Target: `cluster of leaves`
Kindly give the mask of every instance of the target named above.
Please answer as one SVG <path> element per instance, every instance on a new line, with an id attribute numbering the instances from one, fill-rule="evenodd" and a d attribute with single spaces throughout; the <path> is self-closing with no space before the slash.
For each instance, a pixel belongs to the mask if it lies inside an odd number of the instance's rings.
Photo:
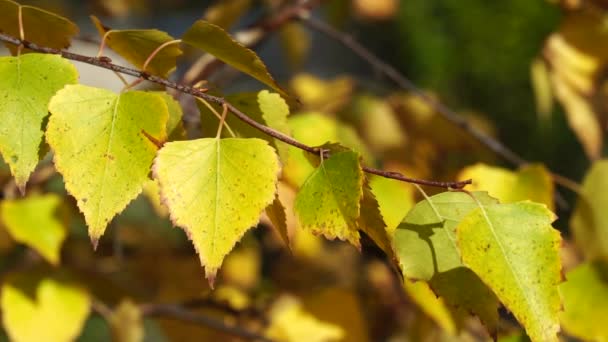
<path id="1" fill-rule="evenodd" d="M 492 337 L 498 336 L 500 303 L 511 311 L 533 341 L 557 341 L 561 323 L 570 334 L 591 339 L 606 339 L 606 331 L 588 318 L 594 316 L 594 296 L 605 298 L 607 287 L 602 277 L 608 245 L 601 208 L 608 184 L 606 162 L 597 162 L 588 175 L 571 225 L 577 242 L 584 246 L 588 263 L 578 266 L 562 286 L 561 234 L 553 228 L 553 183 L 549 172 L 540 165 L 528 165 L 515 172 L 479 164 L 462 169 L 457 177 L 477 181 L 468 191 L 450 191 L 429 196 L 420 189 L 423 199 L 415 204 L 415 187 L 394 180 L 365 174 L 362 167 L 403 152 L 401 146 L 415 146 L 410 166 L 425 158 L 417 172 L 425 177 L 433 167 L 430 158 L 441 159 L 441 148 L 456 149 L 471 145 L 466 138 L 434 141 L 433 131 L 444 130 L 433 112 L 411 95 L 395 94 L 386 100 L 369 95 L 352 97 L 352 81 L 346 78 L 327 83 L 305 74 L 295 78 L 290 86 L 303 105 L 292 115 L 293 96 L 278 85 L 258 56 L 231 37 L 222 27 L 235 20 L 231 10 L 226 17 L 196 21 L 179 40 L 157 30 L 114 30 L 93 18 L 104 44 L 138 69 L 165 79 L 174 71 L 183 46 L 200 49 L 275 90 L 227 95 L 225 99 L 257 122 L 329 154 L 314 155 L 261 133 L 226 113 L 226 109 L 196 98 L 200 112 L 202 137 L 190 140 L 183 125 L 182 106 L 167 90 L 134 91 L 129 84 L 119 93 L 78 83 L 78 72 L 72 63 L 61 56 L 41 54 L 9 45 L 14 56 L 0 57 L 0 151 L 23 198 L 9 198 L 0 203 L 0 218 L 12 238 L 36 251 L 52 265 L 60 265 L 60 250 L 68 235 L 66 223 L 56 217 L 63 198 L 52 192 L 42 194 L 25 189 L 50 162 L 44 157 L 50 150 L 53 168 L 61 175 L 65 188 L 82 213 L 95 249 L 111 221 L 143 191 L 162 215 L 169 215 L 172 223 L 187 232 L 212 287 L 220 267 L 235 268 L 225 258 L 261 218 L 272 226 L 296 255 L 312 234 L 345 241 L 362 250 L 362 236 L 367 236 L 402 276 L 400 287 L 419 308 L 449 334 L 457 335 L 471 313 L 478 317 Z M 88 290 L 63 270 L 32 270 L 16 272 L 4 281 L 1 301 L 4 327 L 12 339 L 23 341 L 51 340 L 66 341 L 77 337 L 92 305 Z M 42 46 L 66 48 L 78 29 L 69 20 L 39 9 L 0 0 L 0 30 Z M 315 318 L 295 299 L 284 295 L 270 309 L 271 325 L 264 331 L 267 337 L 283 341 L 340 339 L 350 332 Z M 121 331 L 121 321 L 142 321 L 141 312 L 133 303 L 125 302 L 107 315 L 116 335 L 130 335 L 129 341 L 142 339 L 142 331 Z M 357 131 L 337 118 L 346 110 L 357 113 L 364 140 Z M 406 137 L 399 126 L 414 127 Z M 411 170 L 403 163 L 392 168 Z M 235 306 L 240 295 L 230 294 Z M 399 116 L 399 111 L 419 114 Z"/>

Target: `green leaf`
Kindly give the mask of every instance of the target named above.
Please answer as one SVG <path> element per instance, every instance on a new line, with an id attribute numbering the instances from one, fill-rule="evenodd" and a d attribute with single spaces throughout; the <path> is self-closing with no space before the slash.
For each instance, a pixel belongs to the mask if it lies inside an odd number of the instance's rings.
<path id="1" fill-rule="evenodd" d="M 608 329 L 604 320 L 597 318 L 604 317 L 608 317 L 608 265 L 603 262 L 581 264 L 566 275 L 567 281 L 560 285 L 560 292 L 564 301 L 564 311 L 560 313 L 560 318 L 562 325 L 567 332 L 572 335 L 585 340 L 600 341 L 608 341 Z"/>
<path id="2" fill-rule="evenodd" d="M 73 341 L 79 334 L 89 313 L 90 307 L 90 298 L 86 291 L 65 274 L 50 274 L 29 272 L 15 274 L 3 282 L 1 296 L 2 318 L 3 324 L 11 340 L 21 342 L 32 342 L 45 341 L 66 342 Z"/>
<path id="3" fill-rule="evenodd" d="M 36 250 L 42 256 L 52 264 L 56 265 L 59 263 L 61 246 L 66 237 L 67 233 L 65 228 L 55 215 L 58 208 L 61 203 L 61 198 L 54 194 L 48 194 L 46 195 L 35 195 L 24 199 L 16 200 L 5 200 L 0 203 L 0 215 L 3 223 L 12 237 L 17 241 L 25 244 Z"/>
<path id="4" fill-rule="evenodd" d="M 359 225 L 357 221 L 360 213 L 360 201 L 363 195 L 363 172 L 359 163 L 359 153 L 349 151 L 334 154 L 322 162 L 304 183 L 296 197 L 294 207 L 301 229 L 310 231 L 315 234 L 321 234 L 330 239 L 337 238 L 348 241 L 360 249 L 359 234 Z"/>
<path id="5" fill-rule="evenodd" d="M 352 127 L 327 117 L 320 113 L 313 113 L 307 113 L 299 114 L 290 118 L 289 123 L 293 137 L 299 141 L 310 146 L 318 146 L 328 143 L 339 143 L 360 153 L 363 160 L 367 163 L 372 162 L 372 157 L 362 141 Z M 308 161 L 307 154 L 309 153 L 292 146 L 288 146 L 288 155 L 283 172 L 285 179 L 291 184 L 299 188 L 316 168 Z"/>
<path id="6" fill-rule="evenodd" d="M 570 222 L 575 241 L 580 250 L 584 253 L 587 258 L 592 260 L 599 259 L 608 261 L 608 217 L 605 213 L 605 209 L 608 204 L 608 160 L 602 160 L 594 163 L 583 180 L 582 191 L 578 200 Z"/>
<path id="7" fill-rule="evenodd" d="M 183 42 L 200 49 L 216 57 L 232 67 L 253 77 L 265 84 L 274 89 L 282 95 L 287 96 L 285 92 L 276 82 L 270 74 L 262 60 L 251 50 L 242 45 L 233 39 L 228 33 L 218 26 L 203 20 L 197 20 L 182 37 Z"/>
<path id="8" fill-rule="evenodd" d="M 65 18 L 39 8 L 30 6 L 22 6 L 22 15 L 24 35 L 25 40 L 36 44 L 42 46 L 58 49 L 63 49 L 69 47 L 72 37 L 78 33 L 78 27 L 72 22 Z M 14 1 L 8 0 L 0 0 L 0 31 L 15 37 L 20 37 L 18 14 L 20 5 Z M 16 56 L 17 48 L 15 45 L 6 43 L 12 54 Z M 25 48 L 23 52 L 28 52 Z"/>
<path id="9" fill-rule="evenodd" d="M 551 223 L 555 218 L 554 214 L 543 205 L 530 202 L 520 202 L 511 204 L 480 204 L 479 208 L 472 211 L 459 224 L 457 230 L 457 239 L 462 256 L 463 263 L 470 268 L 490 287 L 500 300 L 514 315 L 525 328 L 532 341 L 557 341 L 557 333 L 559 329 L 558 315 L 561 305 L 557 286 L 561 280 L 561 265 L 558 252 L 561 241 L 559 232 L 552 228 Z"/>
<path id="10" fill-rule="evenodd" d="M 275 198 L 279 168 L 279 163 L 275 152 L 264 140 L 254 139 L 229 138 L 225 139 L 205 138 L 195 140 L 167 143 L 159 152 L 155 162 L 154 174 L 160 185 L 162 198 L 168 206 L 174 224 L 184 228 L 195 247 L 211 285 L 224 258 L 241 238 L 245 232 L 258 222 L 261 213 Z"/>
<path id="11" fill-rule="evenodd" d="M 478 208 L 476 201 L 468 194 L 461 192 L 444 192 L 416 204 L 395 231 L 394 243 L 400 268 L 406 278 L 428 281 L 436 294 L 444 298 L 447 303 L 454 307 L 461 308 L 478 316 L 493 336 L 496 332 L 498 319 L 498 301 L 494 295 L 481 281 L 475 274 L 465 268 L 461 260 L 459 248 L 457 244 L 456 227 L 467 214 Z M 497 204 L 496 200 L 481 192 L 471 193 L 481 203 L 485 205 Z"/>
<path id="12" fill-rule="evenodd" d="M 372 175 L 369 181 L 372 193 L 375 195 L 388 232 L 392 236 L 395 230 L 415 203 L 414 198 L 415 188 L 410 184 L 393 179 Z"/>
<path id="13" fill-rule="evenodd" d="M 101 37 L 106 36 L 106 45 L 128 61 L 137 67 L 143 69 L 144 63 L 153 52 L 162 45 L 169 42 L 175 41 L 175 39 L 165 32 L 153 29 L 112 30 L 106 27 L 94 16 L 90 16 Z M 176 69 L 176 61 L 178 57 L 182 55 L 182 51 L 178 43 L 173 43 L 162 48 L 149 63 L 145 71 L 151 74 L 162 77 L 166 77 Z"/>
<path id="14" fill-rule="evenodd" d="M 108 90 L 79 85 L 71 85 L 58 92 L 49 104 L 50 116 L 46 134 L 48 142 L 54 153 L 55 166 L 63 176 L 66 188 L 70 194 L 76 198 L 78 207 L 83 213 L 88 226 L 91 239 L 94 246 L 112 218 L 119 213 L 141 192 L 143 184 L 147 180 L 151 165 L 158 147 L 149 140 L 148 136 L 158 141 L 166 141 L 166 125 L 169 114 L 164 100 L 156 94 L 136 91 L 117 94 Z"/>
<path id="15" fill-rule="evenodd" d="M 47 106 L 52 96 L 67 84 L 76 83 L 78 77 L 76 68 L 66 60 L 58 56 L 38 54 L 29 54 L 18 57 L 0 57 L 0 120 L 2 124 L 0 131 L 0 151 L 4 159 L 9 164 L 16 183 L 23 194 L 26 183 L 37 164 L 39 159 L 39 147 L 42 142 L 43 133 L 42 128 L 44 119 L 48 114 Z"/>
<path id="16" fill-rule="evenodd" d="M 489 166 L 481 163 L 463 169 L 458 177 L 460 180 L 473 179 L 473 184 L 468 187 L 468 191 L 486 191 L 492 196 L 499 199 L 501 203 L 510 203 L 527 200 L 545 204 L 550 210 L 554 210 L 554 203 L 553 199 L 554 191 L 554 187 L 551 176 L 544 166 L 538 164 L 525 166 L 515 172 L 502 168 Z"/>

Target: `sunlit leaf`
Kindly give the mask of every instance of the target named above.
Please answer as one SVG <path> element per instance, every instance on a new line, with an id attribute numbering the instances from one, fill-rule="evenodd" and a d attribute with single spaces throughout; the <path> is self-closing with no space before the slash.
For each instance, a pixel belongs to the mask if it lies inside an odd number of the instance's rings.
<path id="1" fill-rule="evenodd" d="M 453 307 L 461 308 L 478 316 L 492 334 L 496 332 L 498 320 L 498 301 L 491 291 L 470 270 L 466 269 L 461 261 L 459 247 L 457 243 L 456 228 L 460 221 L 469 213 L 479 207 L 472 196 L 485 205 L 497 204 L 496 200 L 481 192 L 476 192 L 471 195 L 460 192 L 444 192 L 418 203 L 408 214 L 396 230 L 394 237 L 395 248 L 400 266 L 405 277 L 429 282 L 434 291 Z"/>
<path id="2" fill-rule="evenodd" d="M 489 286 L 499 299 L 514 315 L 525 328 L 532 341 L 557 341 L 557 333 L 559 329 L 558 313 L 561 305 L 557 286 L 561 280 L 561 265 L 558 252 L 561 239 L 559 233 L 550 226 L 556 216 L 543 205 L 530 202 L 519 202 L 511 204 L 486 204 L 480 203 L 480 207 L 469 213 L 459 224 L 457 230 L 457 239 L 464 264 L 471 269 Z"/>
<path id="3" fill-rule="evenodd" d="M 301 102 L 306 110 L 334 113 L 345 106 L 350 99 L 354 90 L 355 84 L 354 80 L 349 77 L 343 76 L 330 80 L 324 80 L 317 78 L 310 74 L 302 73 L 293 77 L 290 83 L 290 87 Z"/>
<path id="4" fill-rule="evenodd" d="M 106 28 L 95 16 L 91 16 L 92 20 L 100 35 L 105 38 L 106 45 L 128 61 L 137 67 L 143 69 L 144 64 L 150 55 L 163 44 L 176 40 L 165 32 L 154 29 L 143 29 L 117 30 Z M 151 74 L 163 77 L 166 77 L 176 69 L 176 59 L 183 53 L 178 43 L 173 43 L 162 48 L 148 64 L 145 71 Z"/>
<path id="5" fill-rule="evenodd" d="M 303 309 L 301 304 L 295 298 L 284 296 L 277 300 L 273 305 L 270 312 L 270 318 L 271 322 L 265 333 L 268 337 L 274 340 L 284 342 L 325 342 L 338 341 L 342 340 L 344 333 L 341 327 L 325 322 L 319 320 Z"/>
<path id="6" fill-rule="evenodd" d="M 366 95 L 362 95 L 355 98 L 351 106 L 353 114 L 359 123 L 363 135 L 371 148 L 377 151 L 384 151 L 389 149 L 402 147 L 406 142 L 406 136 L 393 110 L 388 102 L 382 99 Z"/>
<path id="7" fill-rule="evenodd" d="M 39 45 L 58 49 L 69 48 L 72 37 L 78 33 L 78 27 L 72 22 L 65 18 L 39 8 L 31 6 L 21 6 L 23 23 L 24 39 Z M 8 0 L 0 0 L 0 32 L 8 34 L 14 37 L 20 37 L 18 14 L 20 5 L 14 1 Z M 6 44 L 14 56 L 17 51 L 17 47 L 12 44 Z M 27 50 L 21 51 L 26 52 Z"/>
<path id="8" fill-rule="evenodd" d="M 2 318 L 4 327 L 12 341 L 25 342 L 51 341 L 62 342 L 72 341 L 78 336 L 90 309 L 90 298 L 86 291 L 84 290 L 69 277 L 64 274 L 56 274 L 52 275 L 37 272 L 15 274 L 3 282 L 1 296 Z"/>
<path id="9" fill-rule="evenodd" d="M 545 167 L 537 164 L 525 166 L 516 172 L 497 167 L 490 166 L 483 164 L 476 164 L 462 170 L 458 178 L 461 180 L 472 179 L 474 183 L 466 188 L 470 191 L 487 191 L 489 195 L 499 199 L 503 203 L 509 203 L 526 200 L 529 200 L 545 204 L 551 211 L 554 208 L 553 199 L 554 188 L 551 176 Z"/>
<path id="10" fill-rule="evenodd" d="M 384 251 L 389 260 L 396 260 L 393 248 L 392 239 L 392 234 L 388 231 L 380 210 L 378 202 L 366 181 L 363 187 L 363 194 L 360 205 L 360 215 L 358 222 L 360 229 L 371 238 L 378 247 Z"/>
<path id="11" fill-rule="evenodd" d="M 48 261 L 55 265 L 59 263 L 61 246 L 66 237 L 67 233 L 66 229 L 56 216 L 61 200 L 59 196 L 52 194 L 42 195 L 44 196 L 36 195 L 18 200 L 5 200 L 0 203 L 0 215 L 3 222 L 11 236 L 17 241 L 25 244 L 34 249 Z"/>
<path id="12" fill-rule="evenodd" d="M 161 96 L 165 102 L 167 106 L 169 115 L 166 127 L 166 134 L 168 141 L 180 140 L 184 140 L 186 137 L 186 132 L 182 121 L 183 113 L 182 108 L 179 103 L 170 95 L 166 92 L 162 91 L 152 92 Z"/>
<path id="13" fill-rule="evenodd" d="M 319 113 L 303 113 L 289 118 L 289 124 L 293 137 L 297 140 L 310 146 L 318 146 L 328 143 L 339 143 L 356 151 L 361 154 L 362 158 L 365 162 L 369 162 L 372 158 L 370 153 L 365 146 L 363 142 L 352 127 L 345 124 L 324 116 Z M 313 172 L 315 168 L 308 160 L 307 155 L 309 153 L 292 146 L 288 147 L 289 155 L 284 167 L 283 174 L 286 180 L 293 185 L 299 187 L 308 177 Z"/>
<path id="14" fill-rule="evenodd" d="M 205 267 L 207 278 L 213 283 L 216 273 L 224 258 L 241 238 L 245 232 L 258 222 L 261 213 L 275 198 L 277 178 L 279 170 L 278 159 L 273 149 L 264 141 L 257 139 L 230 138 L 226 139 L 206 138 L 202 139 L 168 143 L 159 151 L 154 168 L 155 177 L 160 182 L 161 196 L 168 206 L 174 224 L 185 229 L 197 250 L 201 262 Z"/>
<path id="15" fill-rule="evenodd" d="M 216 57 L 231 66 L 255 78 L 283 95 L 287 95 L 276 82 L 270 74 L 262 60 L 251 50 L 245 47 L 233 39 L 228 33 L 218 26 L 202 20 L 197 20 L 182 37 L 183 42 L 200 49 Z"/>
<path id="16" fill-rule="evenodd" d="M 66 188 L 70 194 L 76 198 L 79 209 L 83 212 L 94 246 L 103 233 L 110 220 L 140 193 L 147 179 L 157 148 L 156 144 L 150 141 L 150 137 L 158 141 L 165 141 L 168 110 L 164 100 L 156 94 L 136 91 L 117 94 L 107 90 L 79 85 L 65 87 L 55 95 L 49 105 L 50 117 L 46 134 L 48 142 L 54 153 L 55 166 L 63 176 Z"/>
<path id="17" fill-rule="evenodd" d="M 9 164 L 16 183 L 23 192 L 26 183 L 37 164 L 39 159 L 39 147 L 42 142 L 43 133 L 42 128 L 43 120 L 48 114 L 47 106 L 52 96 L 67 84 L 76 83 L 78 77 L 76 68 L 66 60 L 58 56 L 37 54 L 29 54 L 18 57 L 0 57 L 0 113 L 0 151 L 5 161 Z"/>
<path id="18" fill-rule="evenodd" d="M 395 230 L 409 211 L 415 205 L 414 196 L 415 188 L 410 184 L 401 181 L 373 175 L 370 179 L 371 192 L 375 195 L 388 232 L 392 236 Z"/>
<path id="19" fill-rule="evenodd" d="M 363 173 L 359 164 L 359 153 L 349 151 L 332 154 L 328 159 L 323 161 L 304 183 L 296 197 L 294 206 L 300 227 L 316 234 L 322 234 L 329 239 L 337 238 L 347 241 L 360 248 L 358 219 L 360 212 L 360 201 L 362 197 Z"/>
<path id="20" fill-rule="evenodd" d="M 605 213 L 605 209 L 608 202 L 608 160 L 602 160 L 593 164 L 584 179 L 581 193 L 570 221 L 572 231 L 578 248 L 590 259 L 600 259 L 608 261 L 608 217 Z"/>
<path id="21" fill-rule="evenodd" d="M 560 292 L 564 301 L 564 311 L 560 314 L 560 318 L 562 325 L 567 332 L 572 335 L 585 340 L 594 341 L 608 341 L 608 328 L 603 320 L 595 318 L 608 317 L 608 266 L 602 262 L 586 263 L 579 266 L 566 275 L 567 281 L 560 285 Z"/>

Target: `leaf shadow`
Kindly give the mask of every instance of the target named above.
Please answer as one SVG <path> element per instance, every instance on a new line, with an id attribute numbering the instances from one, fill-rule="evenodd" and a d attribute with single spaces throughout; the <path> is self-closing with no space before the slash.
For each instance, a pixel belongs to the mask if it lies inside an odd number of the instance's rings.
<path id="1" fill-rule="evenodd" d="M 417 233 L 419 238 L 427 243 L 428 246 L 431 253 L 434 272 L 435 275 L 439 273 L 438 269 L 437 254 L 434 246 L 432 242 L 431 238 L 435 233 L 434 229 L 444 229 L 444 220 L 433 223 L 427 224 L 414 224 L 402 222 L 397 228 L 398 229 L 409 230 Z"/>

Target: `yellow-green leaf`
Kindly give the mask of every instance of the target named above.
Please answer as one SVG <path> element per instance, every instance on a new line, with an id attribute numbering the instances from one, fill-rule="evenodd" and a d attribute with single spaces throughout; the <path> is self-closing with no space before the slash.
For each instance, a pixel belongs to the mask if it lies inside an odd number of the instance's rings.
<path id="1" fill-rule="evenodd" d="M 345 333 L 341 327 L 333 324 L 321 321 L 303 309 L 301 303 L 292 297 L 285 296 L 276 301 L 270 311 L 270 324 L 265 333 L 270 338 L 277 341 L 286 342 L 325 342 L 340 341 L 344 337 Z"/>
<path id="2" fill-rule="evenodd" d="M 585 340 L 603 342 L 608 341 L 608 328 L 605 321 L 599 318 L 608 317 L 608 265 L 604 262 L 595 262 L 582 264 L 568 273 L 566 277 L 568 280 L 560 285 L 560 292 L 563 298 L 564 311 L 560 313 L 560 319 L 565 331 L 572 335 Z"/>
<path id="3" fill-rule="evenodd" d="M 358 220 L 360 211 L 360 201 L 363 195 L 363 172 L 359 163 L 359 153 L 350 151 L 333 154 L 327 159 L 323 161 L 304 183 L 296 197 L 294 207 L 300 227 L 315 234 L 321 234 L 330 239 L 337 238 L 348 241 L 360 249 Z"/>
<path id="4" fill-rule="evenodd" d="M 469 213 L 459 224 L 457 230 L 457 239 L 464 264 L 471 269 L 489 286 L 499 299 L 514 315 L 523 326 L 532 341 L 539 341 L 543 342 L 556 341 L 559 328 L 558 313 L 561 307 L 558 286 L 561 280 L 561 265 L 558 252 L 561 241 L 559 232 L 551 227 L 551 223 L 555 218 L 554 214 L 543 205 L 531 202 L 519 202 L 511 204 L 487 204 L 480 203 L 480 207 Z"/>
<path id="5" fill-rule="evenodd" d="M 453 307 L 461 308 L 478 316 L 493 336 L 496 332 L 498 321 L 498 301 L 492 292 L 481 281 L 475 274 L 466 269 L 461 261 L 460 252 L 456 240 L 456 228 L 460 221 L 469 213 L 478 207 L 477 203 L 472 196 L 485 205 L 497 204 L 496 200 L 481 192 L 475 192 L 470 195 L 462 192 L 444 192 L 418 203 L 407 215 L 395 231 L 394 243 L 400 267 L 405 277 L 429 282 L 434 291 Z"/>
<path id="6" fill-rule="evenodd" d="M 303 113 L 289 118 L 289 124 L 293 137 L 300 142 L 313 146 L 318 146 L 328 143 L 339 143 L 360 153 L 364 161 L 368 163 L 372 159 L 371 155 L 360 138 L 352 127 L 325 116 L 320 113 Z M 288 146 L 288 157 L 283 172 L 285 178 L 293 185 L 299 187 L 308 178 L 315 168 L 308 160 L 306 156 L 307 152 L 292 146 Z"/>
<path id="7" fill-rule="evenodd" d="M 575 241 L 580 250 L 590 259 L 600 259 L 608 261 L 608 217 L 605 213 L 606 206 L 608 205 L 608 160 L 602 160 L 593 164 L 583 182 L 582 188 L 582 192 L 579 198 L 570 222 Z"/>
<path id="8" fill-rule="evenodd" d="M 159 152 L 155 162 L 154 174 L 160 185 L 162 198 L 168 206 L 174 224 L 183 228 L 191 239 L 198 253 L 208 279 L 213 283 L 217 271 L 221 265 L 224 258 L 241 238 L 245 232 L 257 223 L 262 212 L 275 198 L 279 168 L 279 163 L 275 152 L 265 141 L 258 139 L 229 138 L 225 139 L 205 138 L 195 140 L 167 143 Z"/>
<path id="9" fill-rule="evenodd" d="M 490 166 L 483 164 L 477 164 L 463 169 L 458 177 L 460 180 L 473 179 L 473 184 L 468 187 L 468 191 L 486 191 L 492 196 L 499 199 L 503 203 L 509 203 L 527 200 L 533 201 L 547 205 L 550 210 L 554 210 L 554 203 L 553 199 L 554 187 L 551 176 L 544 166 L 538 164 L 525 166 L 515 172 L 502 168 Z"/>
<path id="10" fill-rule="evenodd" d="M 168 141 L 180 140 L 184 140 L 186 137 L 186 132 L 182 121 L 183 113 L 181 105 L 170 95 L 164 91 L 152 92 L 162 97 L 166 104 L 168 109 L 169 116 L 167 121 L 166 130 L 166 134 Z"/>
<path id="11" fill-rule="evenodd" d="M 24 199 L 14 200 L 5 200 L 0 203 L 0 215 L 3 222 L 11 236 L 17 241 L 25 244 L 34 249 L 49 262 L 55 265 L 59 263 L 61 246 L 66 237 L 67 233 L 66 229 L 56 216 L 56 212 L 61 202 L 61 198 L 54 194 L 49 194 L 45 195 L 35 195 Z"/>
<path id="12" fill-rule="evenodd" d="M 144 341 L 144 329 L 142 313 L 139 307 L 129 299 L 120 302 L 117 308 L 111 314 L 109 321 L 112 332 L 113 341 L 118 342 L 137 342 Z"/>
<path id="13" fill-rule="evenodd" d="M 386 225 L 381 214 L 378 202 L 375 197 L 366 181 L 363 187 L 363 194 L 360 205 L 360 215 L 358 219 L 358 223 L 360 230 L 367 234 L 378 247 L 384 251 L 389 260 L 396 260 L 392 242 L 392 236 L 387 229 Z"/>
<path id="14" fill-rule="evenodd" d="M 51 274 L 30 272 L 16 274 L 6 279 L 2 286 L 1 298 L 2 316 L 3 325 L 12 341 L 21 342 L 37 342 L 42 341 L 67 342 L 72 341 L 78 336 L 89 313 L 90 307 L 90 299 L 88 293 L 83 289 L 68 276 L 64 274 Z"/>
<path id="15" fill-rule="evenodd" d="M 369 181 L 372 193 L 375 195 L 388 232 L 392 236 L 395 230 L 409 211 L 415 205 L 414 196 L 414 187 L 410 184 L 400 181 L 383 177 L 372 175 Z"/>
<path id="16" fill-rule="evenodd" d="M 285 91 L 280 87 L 270 74 L 262 60 L 251 50 L 242 45 L 232 38 L 228 33 L 218 26 L 203 20 L 197 20 L 182 37 L 183 42 L 200 49 L 216 57 L 232 67 L 253 77 L 282 94 L 286 95 Z"/>
<path id="17" fill-rule="evenodd" d="M 78 207 L 83 213 L 88 226 L 94 246 L 112 218 L 119 213 L 141 192 L 143 184 L 147 180 L 157 147 L 149 138 L 165 142 L 168 111 L 164 100 L 156 94 L 136 91 L 117 94 L 108 90 L 79 85 L 71 85 L 58 92 L 52 99 L 49 105 L 50 117 L 46 134 L 48 142 L 54 153 L 54 161 L 57 169 L 63 176 L 66 188 L 70 194 L 76 198 Z"/>
<path id="18" fill-rule="evenodd" d="M 100 21 L 95 16 L 91 16 L 92 20 L 100 35 L 105 38 L 106 45 L 128 61 L 137 67 L 143 69 L 144 64 L 150 55 L 158 48 L 162 45 L 176 40 L 165 32 L 154 29 L 145 29 L 115 30 L 104 27 Z M 163 77 L 166 77 L 176 69 L 176 60 L 182 54 L 182 50 L 177 42 L 165 46 L 158 52 L 148 64 L 145 71 L 151 74 Z"/>
<path id="19" fill-rule="evenodd" d="M 76 83 L 78 77 L 76 68 L 66 60 L 58 56 L 38 54 L 28 54 L 17 57 L 0 57 L 0 120 L 2 124 L 0 128 L 0 151 L 4 159 L 8 163 L 15 178 L 16 183 L 23 192 L 26 183 L 37 164 L 39 159 L 39 147 L 42 142 L 43 133 L 42 128 L 43 120 L 48 114 L 47 106 L 52 96 L 67 84 Z"/>
<path id="20" fill-rule="evenodd" d="M 19 21 L 18 17 L 19 7 L 22 7 L 22 17 L 24 36 L 25 40 L 43 46 L 59 49 L 70 47 L 71 38 L 78 33 L 78 27 L 72 22 L 65 18 L 39 8 L 31 6 L 22 6 L 12 0 L 0 0 L 0 31 L 15 37 L 19 37 Z M 17 48 L 15 45 L 6 43 L 13 54 L 16 54 Z"/>
<path id="21" fill-rule="evenodd" d="M 431 318 L 445 331 L 452 335 L 456 334 L 458 327 L 457 317 L 454 314 L 448 307 L 442 298 L 438 298 L 434 292 L 431 289 L 428 283 L 423 281 L 413 281 L 405 278 L 404 283 L 404 288 L 409 297 L 418 305 L 423 312 Z"/>

